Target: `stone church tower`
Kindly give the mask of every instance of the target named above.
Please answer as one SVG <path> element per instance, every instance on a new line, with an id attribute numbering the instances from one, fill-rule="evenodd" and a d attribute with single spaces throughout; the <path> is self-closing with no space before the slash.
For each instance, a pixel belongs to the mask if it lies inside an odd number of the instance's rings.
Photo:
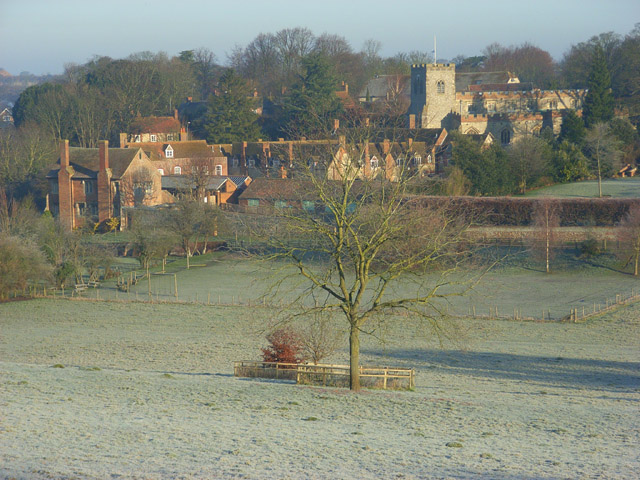
<path id="1" fill-rule="evenodd" d="M 409 117 L 409 127 L 418 128 L 451 128 L 451 114 L 455 111 L 456 103 L 455 72 L 455 63 L 447 64 L 414 64 L 411 68 L 411 103 L 408 111 Z"/>

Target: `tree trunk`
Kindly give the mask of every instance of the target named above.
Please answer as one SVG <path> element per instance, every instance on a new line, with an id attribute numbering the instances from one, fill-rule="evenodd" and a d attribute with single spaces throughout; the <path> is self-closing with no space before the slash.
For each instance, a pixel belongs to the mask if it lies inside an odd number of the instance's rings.
<path id="1" fill-rule="evenodd" d="M 361 387 L 360 384 L 359 355 L 359 350 L 360 346 L 359 339 L 359 329 L 356 324 L 352 323 L 350 333 L 350 388 L 352 391 L 359 392 Z"/>
<path id="2" fill-rule="evenodd" d="M 639 270 L 640 251 L 636 251 L 635 256 L 634 275 L 634 276 L 638 276 Z"/>

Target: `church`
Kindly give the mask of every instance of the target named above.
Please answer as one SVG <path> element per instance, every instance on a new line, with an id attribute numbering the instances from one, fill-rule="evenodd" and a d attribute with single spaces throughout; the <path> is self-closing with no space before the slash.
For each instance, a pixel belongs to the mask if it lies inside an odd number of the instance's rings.
<path id="1" fill-rule="evenodd" d="M 450 131 L 458 130 L 465 134 L 483 135 L 490 134 L 503 145 L 508 145 L 523 135 L 538 135 L 544 127 L 551 129 L 555 135 L 559 134 L 563 113 L 571 110 L 580 112 L 587 90 L 543 90 L 535 88 L 531 83 L 522 82 L 510 72 L 483 72 L 457 73 L 453 63 L 441 64 L 415 64 L 411 66 L 410 89 L 410 104 L 407 114 L 408 128 L 445 128 Z"/>

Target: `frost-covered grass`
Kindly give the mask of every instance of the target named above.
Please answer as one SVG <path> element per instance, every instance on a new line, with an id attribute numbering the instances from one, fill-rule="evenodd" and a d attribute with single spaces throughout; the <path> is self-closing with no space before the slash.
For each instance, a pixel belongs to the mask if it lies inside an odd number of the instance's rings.
<path id="1" fill-rule="evenodd" d="M 542 196 L 565 197 L 598 197 L 598 187 L 597 180 L 588 180 L 572 183 L 555 185 L 534 190 L 527 193 L 527 196 Z M 640 178 L 634 177 L 628 178 L 604 179 L 602 183 L 603 196 L 634 198 L 640 197 Z"/>
<path id="2" fill-rule="evenodd" d="M 418 384 L 413 392 L 366 391 L 357 396 L 342 389 L 329 389 L 232 377 L 232 360 L 259 358 L 265 327 L 275 314 L 270 308 L 45 300 L 0 304 L 0 478 L 9 478 L 287 478 L 633 478 L 639 469 L 640 420 L 637 414 L 640 397 L 640 304 L 580 324 L 466 320 L 456 325 L 460 343 L 440 346 L 422 325 L 401 317 L 392 320 L 381 342 L 368 336 L 363 341 L 362 363 L 416 367 Z M 346 347 L 329 359 L 333 363 L 347 360 Z"/>
<path id="3" fill-rule="evenodd" d="M 628 295 L 640 287 L 638 280 L 631 275 L 621 272 L 619 262 L 611 255 L 604 255 L 585 260 L 576 260 L 577 251 L 569 249 L 552 260 L 552 274 L 546 274 L 540 261 L 532 259 L 529 254 L 518 249 L 506 250 L 492 252 L 495 257 L 505 257 L 500 264 L 486 274 L 468 295 L 449 298 L 448 305 L 442 304 L 441 308 L 458 315 L 470 314 L 475 306 L 477 315 L 487 315 L 497 308 L 500 315 L 513 315 L 514 309 L 523 317 L 541 318 L 544 309 L 546 318 L 559 319 L 568 315 L 572 308 L 587 312 L 592 311 L 594 303 L 604 305 L 619 294 Z M 204 257 L 193 257 L 192 263 L 198 265 L 187 271 L 178 261 L 170 265 L 167 272 L 177 272 L 178 301 L 217 304 L 251 304 L 281 301 L 269 292 L 269 287 L 275 284 L 281 269 L 279 264 L 242 259 L 217 254 Z M 91 288 L 82 295 L 90 298 L 149 301 L 149 284 L 144 278 L 128 293 L 118 292 L 115 287 L 115 281 L 107 282 L 97 291 Z M 165 275 L 153 275 L 151 279 L 151 292 L 154 301 L 172 302 L 176 300 L 174 290 L 176 281 L 172 273 Z M 282 289 L 290 298 L 294 293 L 303 291 L 304 285 L 296 281 L 285 282 Z M 459 274 L 473 273 L 463 270 Z"/>

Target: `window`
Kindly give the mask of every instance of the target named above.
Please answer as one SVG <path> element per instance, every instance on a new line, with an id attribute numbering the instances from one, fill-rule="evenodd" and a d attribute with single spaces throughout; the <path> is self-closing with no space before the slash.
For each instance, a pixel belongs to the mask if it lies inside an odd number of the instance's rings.
<path id="1" fill-rule="evenodd" d="M 84 191 L 85 195 L 93 193 L 94 189 L 93 186 L 93 182 L 89 181 L 83 181 Z"/>
<path id="2" fill-rule="evenodd" d="M 282 200 L 276 200 L 274 203 L 275 208 L 281 209 L 289 207 L 286 201 Z"/>
<path id="3" fill-rule="evenodd" d="M 379 162 L 377 158 L 375 156 L 370 159 L 370 163 L 371 169 L 375 170 L 376 169 L 379 167 Z"/>
<path id="4" fill-rule="evenodd" d="M 314 212 L 315 210 L 315 204 L 313 201 L 303 200 L 302 202 L 302 206 L 305 211 L 310 212 Z"/>
<path id="5" fill-rule="evenodd" d="M 412 163 L 416 166 L 418 166 L 422 164 L 422 157 L 419 155 L 415 155 L 412 160 Z"/>
<path id="6" fill-rule="evenodd" d="M 259 200 L 257 199 L 248 199 L 248 206 L 253 207 L 258 207 L 259 205 Z"/>
<path id="7" fill-rule="evenodd" d="M 179 166 L 175 166 L 173 170 L 174 174 L 179 175 L 181 175 L 181 167 Z"/>
<path id="8" fill-rule="evenodd" d="M 506 129 L 501 132 L 501 142 L 503 145 L 507 145 L 510 144 L 511 140 L 511 134 L 509 130 Z"/>
<path id="9" fill-rule="evenodd" d="M 223 173 L 222 165 L 215 165 L 215 175 L 222 175 Z"/>
<path id="10" fill-rule="evenodd" d="M 491 102 L 487 102 L 487 111 L 491 112 L 495 112 L 496 110 L 496 103 L 492 101 Z"/>
<path id="11" fill-rule="evenodd" d="M 174 134 L 167 134 L 167 141 L 173 141 L 174 139 Z"/>
<path id="12" fill-rule="evenodd" d="M 165 150 L 165 154 L 166 158 L 173 158 L 174 156 L 174 152 L 173 148 L 169 145 Z"/>
<path id="13" fill-rule="evenodd" d="M 255 167 L 255 159 L 251 158 L 247 160 L 247 166 L 250 167 Z"/>
<path id="14" fill-rule="evenodd" d="M 550 109 L 557 109 L 558 105 L 557 100 L 551 100 L 549 104 Z"/>
<path id="15" fill-rule="evenodd" d="M 237 167 L 239 166 L 239 162 L 238 158 L 234 158 L 236 157 L 232 158 L 232 167 Z"/>
<path id="16" fill-rule="evenodd" d="M 58 185 L 58 181 L 56 180 L 50 180 L 49 182 L 51 194 L 58 194 L 59 192 Z"/>
<path id="17" fill-rule="evenodd" d="M 445 85 L 444 81 L 441 80 L 437 82 L 437 93 L 440 94 L 444 94 L 445 92 Z"/>
<path id="18" fill-rule="evenodd" d="M 155 134 L 151 134 L 150 137 L 150 141 L 153 142 L 157 142 L 157 136 Z"/>
<path id="19" fill-rule="evenodd" d="M 140 142 L 141 140 L 141 139 L 140 135 L 135 135 L 134 138 L 134 142 Z"/>
<path id="20" fill-rule="evenodd" d="M 430 153 L 427 158 L 427 163 L 431 164 L 432 162 L 432 157 Z"/>
<path id="21" fill-rule="evenodd" d="M 164 175 L 164 169 L 160 168 L 159 167 L 158 172 L 161 174 L 159 175 Z"/>

